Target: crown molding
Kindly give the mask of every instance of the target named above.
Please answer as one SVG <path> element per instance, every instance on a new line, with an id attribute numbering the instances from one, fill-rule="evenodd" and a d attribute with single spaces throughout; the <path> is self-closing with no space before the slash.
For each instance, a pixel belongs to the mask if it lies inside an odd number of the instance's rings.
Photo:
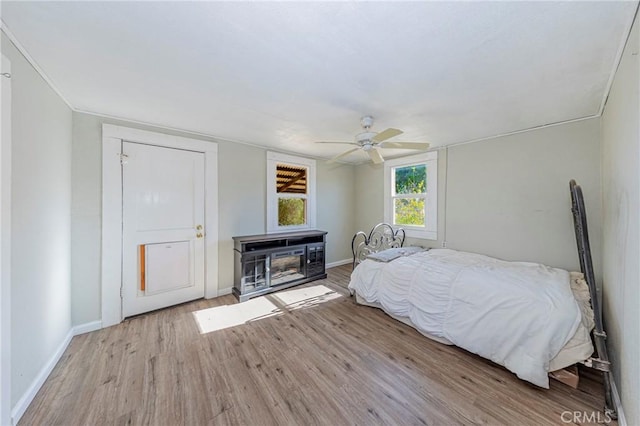
<path id="1" fill-rule="evenodd" d="M 437 147 L 436 149 L 442 149 L 489 140 L 528 132 L 572 123 L 598 118 L 602 115 L 598 113 L 588 116 L 580 117 L 578 118 L 560 121 L 546 124 L 532 127 L 525 129 L 504 133 L 494 135 L 465 141 L 458 142 Z"/>
<path id="2" fill-rule="evenodd" d="M 636 6 L 635 12 L 626 25 L 627 32 L 625 31 L 618 50 L 612 68 L 601 102 L 598 114 L 598 116 L 602 116 L 613 84 L 614 79 L 621 62 L 626 47 L 631 36 L 631 32 L 633 28 L 633 25 L 637 18 L 640 7 L 640 0 Z"/>
<path id="3" fill-rule="evenodd" d="M 329 160 L 329 158 L 305 154 L 298 152 L 282 150 L 275 147 L 267 146 L 240 140 L 225 138 L 202 132 L 189 130 L 137 120 L 89 111 L 77 109 L 73 109 L 74 112 L 98 117 L 115 122 L 119 122 L 125 125 L 128 123 L 152 128 L 152 131 L 162 130 L 209 139 L 213 142 L 224 142 L 243 145 L 261 149 L 299 157 L 304 157 L 317 160 Z M 353 165 L 353 163 L 343 162 L 335 162 L 347 165 Z"/>
<path id="4" fill-rule="evenodd" d="M 65 103 L 72 111 L 76 111 L 73 106 L 63 94 L 52 80 L 47 75 L 34 59 L 28 52 L 24 46 L 20 43 L 4 21 L 0 17 L 0 30 L 3 32 L 16 48 L 24 57 L 27 61 L 43 79 Z"/>
<path id="5" fill-rule="evenodd" d="M 598 114 L 595 114 L 588 116 L 566 120 L 533 127 L 525 129 L 504 133 L 493 135 L 475 139 L 436 146 L 427 150 L 426 152 L 444 150 L 453 147 L 469 144 L 505 137 L 528 132 L 577 122 L 598 118 L 602 115 Z M 420 154 L 419 153 L 412 153 L 388 158 L 388 160 L 400 158 Z M 368 159 L 354 164 L 357 166 L 365 164 L 372 164 Z"/>

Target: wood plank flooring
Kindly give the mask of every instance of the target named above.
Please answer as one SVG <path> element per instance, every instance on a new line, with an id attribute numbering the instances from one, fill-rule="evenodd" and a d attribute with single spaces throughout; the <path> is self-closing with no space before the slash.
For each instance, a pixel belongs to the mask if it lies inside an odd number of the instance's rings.
<path id="1" fill-rule="evenodd" d="M 384 424 L 448 425 L 463 424 L 552 425 L 563 424 L 562 412 L 598 413 L 604 405 L 599 376 L 583 369 L 578 390 L 553 380 L 548 391 L 519 380 L 503 368 L 461 349 L 442 345 L 424 337 L 411 328 L 386 316 L 381 310 L 355 305 L 346 291 L 351 265 L 328 269 L 328 278 L 307 285 L 324 285 L 344 296 L 308 308 L 293 310 L 284 309 L 281 315 L 268 317 L 231 328 L 200 334 L 192 312 L 210 307 L 237 303 L 231 295 L 211 300 L 200 300 L 130 319 L 116 326 L 75 337 L 22 419 L 19 425 L 92 425 L 115 424 L 153 425 L 361 425 Z"/>

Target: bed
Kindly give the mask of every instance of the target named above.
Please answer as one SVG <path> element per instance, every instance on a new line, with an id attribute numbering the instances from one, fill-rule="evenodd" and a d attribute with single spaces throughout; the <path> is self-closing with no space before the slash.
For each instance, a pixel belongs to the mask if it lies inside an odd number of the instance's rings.
<path id="1" fill-rule="evenodd" d="M 580 189 L 572 180 L 570 185 L 580 260 L 582 272 L 570 272 L 534 263 L 505 261 L 478 254 L 446 249 L 426 249 L 404 246 L 405 232 L 380 223 L 368 233 L 358 232 L 351 241 L 355 267 L 348 287 L 357 303 L 382 309 L 390 316 L 415 328 L 427 337 L 444 344 L 454 344 L 504 366 L 520 378 L 543 388 L 549 388 L 549 373 L 580 362 L 604 371 L 606 410 L 613 418 L 615 413 L 611 399 L 608 374 L 609 366 L 604 345 L 600 308 L 597 298 L 591 301 L 591 294 L 596 295 L 586 230 L 586 217 Z M 593 330 L 599 357 L 592 357 L 594 350 L 591 334 Z"/>

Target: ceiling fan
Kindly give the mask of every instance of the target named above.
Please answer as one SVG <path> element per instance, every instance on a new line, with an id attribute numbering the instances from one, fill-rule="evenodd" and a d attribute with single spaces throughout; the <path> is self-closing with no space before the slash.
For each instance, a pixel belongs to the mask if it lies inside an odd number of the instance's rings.
<path id="1" fill-rule="evenodd" d="M 355 145 L 356 147 L 336 156 L 328 161 L 333 162 L 356 151 L 361 150 L 367 153 L 373 162 L 377 165 L 385 161 L 378 149 L 382 148 L 405 149 L 427 150 L 429 147 L 429 143 L 406 142 L 388 142 L 388 140 L 403 133 L 400 129 L 390 128 L 378 133 L 370 131 L 374 121 L 372 116 L 363 116 L 360 122 L 364 131 L 356 135 L 354 142 L 317 142 L 317 143 L 340 144 Z"/>

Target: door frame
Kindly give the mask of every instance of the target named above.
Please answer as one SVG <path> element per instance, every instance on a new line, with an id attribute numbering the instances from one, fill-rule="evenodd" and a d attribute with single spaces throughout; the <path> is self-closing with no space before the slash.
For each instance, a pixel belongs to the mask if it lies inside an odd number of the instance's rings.
<path id="1" fill-rule="evenodd" d="M 205 273 L 204 298 L 218 297 L 218 143 L 199 140 L 108 124 L 102 124 L 102 253 L 101 257 L 102 317 L 102 328 L 120 323 L 123 319 L 122 302 L 122 244 L 123 240 L 121 148 L 123 141 L 200 152 L 205 155 Z"/>
<path id="2" fill-rule="evenodd" d="M 12 156 L 11 105 L 11 64 L 7 56 L 1 55 L 1 72 L 9 74 L 0 76 L 0 91 L 1 95 L 0 114 L 2 133 L 0 137 L 0 180 L 1 184 L 0 193 L 0 425 L 12 425 L 11 408 L 11 289 L 11 203 L 12 177 L 11 162 Z"/>

